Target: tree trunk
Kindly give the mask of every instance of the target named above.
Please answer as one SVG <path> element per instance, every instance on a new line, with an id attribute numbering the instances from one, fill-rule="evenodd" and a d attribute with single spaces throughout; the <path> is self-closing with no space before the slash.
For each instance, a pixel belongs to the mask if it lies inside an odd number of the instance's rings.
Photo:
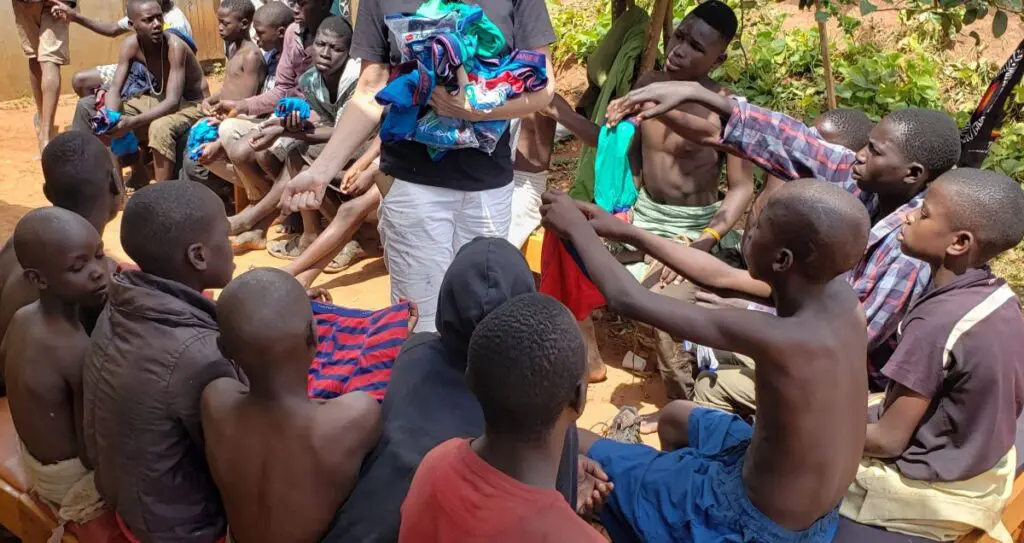
<path id="1" fill-rule="evenodd" d="M 645 43 L 642 58 L 640 74 L 653 70 L 659 50 L 658 46 L 661 36 L 662 30 L 665 24 L 665 18 L 669 16 L 671 4 L 669 0 L 655 0 L 651 13 L 651 17 L 645 38 Z"/>

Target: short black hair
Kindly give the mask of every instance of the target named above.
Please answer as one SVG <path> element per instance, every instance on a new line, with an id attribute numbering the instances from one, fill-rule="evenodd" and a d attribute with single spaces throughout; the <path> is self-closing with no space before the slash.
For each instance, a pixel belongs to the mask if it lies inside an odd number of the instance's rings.
<path id="1" fill-rule="evenodd" d="M 928 180 L 933 180 L 956 165 L 961 153 L 960 131 L 956 123 L 948 114 L 937 110 L 918 108 L 909 108 L 891 112 L 882 119 L 892 130 L 892 136 L 908 161 L 920 163 L 928 170 Z"/>
<path id="2" fill-rule="evenodd" d="M 957 168 L 947 172 L 937 179 L 932 190 L 939 186 L 948 200 L 948 216 L 952 230 L 965 230 L 972 233 L 979 247 L 982 260 L 979 265 L 1020 243 L 1024 237 L 1024 191 L 1016 181 L 998 172 L 971 168 Z"/>
<path id="3" fill-rule="evenodd" d="M 848 192 L 834 185 L 810 178 L 788 182 L 771 196 L 763 211 L 759 221 L 765 221 L 764 227 L 770 229 L 778 243 L 792 252 L 795 266 L 805 277 L 815 281 L 826 282 L 854 267 L 861 258 L 866 247 L 870 228 L 870 218 L 863 204 Z"/>
<path id="4" fill-rule="evenodd" d="M 217 220 L 224 220 L 224 204 L 212 190 L 199 183 L 174 180 L 146 186 L 136 191 L 125 207 L 121 224 L 120 241 L 125 252 L 145 272 L 166 278 L 181 266 L 189 246 L 203 241 Z"/>
<path id="5" fill-rule="evenodd" d="M 467 378 L 482 407 L 487 431 L 534 441 L 548 436 L 562 411 L 572 403 L 586 370 L 586 348 L 575 319 L 563 305 L 550 296 L 535 293 L 521 295 L 504 303 L 483 319 L 473 332 L 469 345 L 467 359 Z"/>
<path id="6" fill-rule="evenodd" d="M 342 38 L 346 44 L 350 44 L 353 33 L 353 29 L 351 25 L 345 18 L 338 16 L 331 16 L 324 19 L 318 28 L 318 32 L 326 32 Z"/>
<path id="7" fill-rule="evenodd" d="M 219 7 L 227 9 L 230 13 L 238 14 L 244 20 L 252 21 L 256 10 L 251 0 L 222 0 Z"/>
<path id="8" fill-rule="evenodd" d="M 263 24 L 269 25 L 273 27 L 286 27 L 293 23 L 294 17 L 294 12 L 286 5 L 282 2 L 273 0 L 267 2 L 255 12 L 254 19 L 259 20 Z"/>
<path id="9" fill-rule="evenodd" d="M 317 340 L 312 327 L 312 310 L 304 289 L 294 277 L 277 268 L 256 268 L 240 275 L 226 286 L 217 300 L 216 313 L 222 342 L 252 381 L 268 375 L 267 362 L 285 366 L 291 365 L 304 374 L 308 369 L 309 359 L 281 357 L 275 355 L 315 348 Z M 239 356 L 240 353 L 254 354 L 254 357 Z"/>
<path id="10" fill-rule="evenodd" d="M 719 0 L 708 0 L 701 3 L 686 15 L 688 17 L 693 16 L 702 20 L 719 33 L 727 44 L 731 42 L 737 33 L 738 25 L 738 21 L 735 12 L 726 4 Z"/>
<path id="11" fill-rule="evenodd" d="M 115 170 L 114 162 L 108 149 L 95 135 L 84 131 L 69 131 L 57 135 L 44 149 L 41 156 L 41 165 L 44 179 L 43 192 L 47 199 L 55 206 L 70 210 L 83 215 L 90 211 L 93 207 L 113 194 L 119 194 L 120 189 L 115 178 L 118 174 Z"/>
<path id="12" fill-rule="evenodd" d="M 136 9 L 140 6 L 146 3 L 153 2 L 160 6 L 162 12 L 163 10 L 163 4 L 161 0 L 127 0 L 126 5 L 126 12 L 130 18 L 132 10 Z"/>
<path id="13" fill-rule="evenodd" d="M 39 269 L 48 258 L 64 257 L 55 253 L 69 239 L 82 239 L 77 237 L 84 231 L 95 231 L 92 225 L 81 216 L 69 210 L 56 207 L 46 207 L 32 210 L 22 217 L 16 225 L 12 238 L 16 257 L 22 268 Z"/>
<path id="14" fill-rule="evenodd" d="M 836 108 L 825 112 L 816 120 L 815 125 L 819 127 L 819 131 L 829 133 L 830 138 L 825 138 L 831 143 L 842 146 L 855 152 L 859 151 L 867 146 L 874 123 L 862 110 L 851 108 Z"/>

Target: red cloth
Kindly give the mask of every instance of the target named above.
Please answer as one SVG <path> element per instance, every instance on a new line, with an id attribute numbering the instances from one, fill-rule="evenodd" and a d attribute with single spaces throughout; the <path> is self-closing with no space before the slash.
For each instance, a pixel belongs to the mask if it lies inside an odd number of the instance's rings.
<path id="1" fill-rule="evenodd" d="M 546 233 L 542 244 L 540 292 L 552 296 L 568 307 L 577 320 L 583 320 L 590 316 L 593 310 L 606 305 L 606 301 L 598 289 L 589 279 L 566 249 L 560 238 L 552 233 Z"/>
<path id="2" fill-rule="evenodd" d="M 135 537 L 129 529 L 123 520 L 119 515 L 115 515 L 117 525 L 125 539 L 130 543 L 141 543 L 140 540 Z M 222 536 L 217 543 L 226 543 L 226 536 Z"/>
<path id="3" fill-rule="evenodd" d="M 513 479 L 487 463 L 472 450 L 469 439 L 454 438 L 441 444 L 426 455 L 417 470 L 406 498 L 402 505 L 399 543 L 433 543 L 438 542 L 485 543 L 560 542 L 585 543 L 607 543 L 603 538 L 571 509 L 561 494 L 555 490 L 530 486 Z"/>
<path id="4" fill-rule="evenodd" d="M 106 509 L 100 516 L 88 522 L 81 524 L 70 522 L 66 525 L 66 531 L 74 535 L 80 543 L 130 543 L 129 539 L 123 532 L 121 525 L 112 509 Z"/>

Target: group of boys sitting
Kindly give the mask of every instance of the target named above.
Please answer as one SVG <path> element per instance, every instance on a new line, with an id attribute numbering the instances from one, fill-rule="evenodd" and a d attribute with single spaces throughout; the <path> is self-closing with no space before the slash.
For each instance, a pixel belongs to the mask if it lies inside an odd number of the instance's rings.
<path id="1" fill-rule="evenodd" d="M 133 35 L 123 43 L 118 65 L 75 74 L 76 89 L 81 95 L 72 128 L 97 133 L 119 153 L 118 142 L 131 132 L 140 143 L 140 149 L 121 158 L 134 169 L 128 187 L 134 189 L 147 185 L 151 178 L 159 182 L 179 177 L 203 182 L 230 201 L 232 184 L 243 188 L 249 206 L 230 218 L 235 253 L 267 247 L 267 231 L 277 217 L 276 208 L 283 183 L 315 159 L 332 133 L 335 124 L 355 88 L 361 63 L 348 55 L 353 29 L 345 18 L 332 15 L 331 0 L 299 0 L 293 7 L 274 0 L 255 8 L 251 0 L 222 1 L 217 16 L 227 59 L 224 85 L 211 95 L 196 56 L 190 26 L 181 11 L 170 2 L 131 0 L 126 6 Z M 339 272 L 365 252 L 351 239 L 366 218 L 373 217 L 380 196 L 372 180 L 379 147 L 367 141 L 364 154 L 340 176 L 334 193 L 320 212 L 303 213 L 301 226 L 289 223 L 295 234 L 268 247 L 271 254 L 291 261 L 284 270 L 308 286 L 322 271 Z M 59 6 L 64 16 L 100 33 L 116 36 L 123 25 L 95 21 Z M 309 114 L 275 115 L 279 102 L 296 97 L 308 104 Z M 96 119 L 105 110 L 124 114 L 111 126 L 98 129 Z M 203 127 L 209 137 L 188 150 L 189 133 Z M 321 213 L 332 221 L 326 229 L 321 226 Z M 152 158 L 152 171 L 144 164 Z"/>
<path id="2" fill-rule="evenodd" d="M 256 94 L 264 57 L 246 41 L 248 9 L 226 1 L 218 14 L 231 57 L 228 82 L 218 95 L 196 100 L 188 49 L 162 30 L 161 5 L 153 0 L 129 0 L 134 29 L 111 87 L 120 89 L 132 60 L 169 67 L 165 99 L 130 122 L 165 120 L 172 108 L 229 114 L 197 162 L 238 180 L 257 201 L 239 216 L 227 218 L 221 198 L 200 183 L 175 181 L 138 189 L 124 209 L 120 244 L 140 269 L 120 268 L 104 255 L 100 235 L 124 197 L 120 172 L 103 143 L 87 130 L 58 136 L 43 152 L 44 192 L 54 206 L 27 213 L 0 254 L 0 352 L 11 410 L 36 491 L 84 541 L 90 526 L 107 525 L 128 541 L 546 541 L 603 541 L 588 521 L 598 521 L 613 541 L 832 541 L 841 517 L 926 539 L 951 540 L 976 528 L 1009 542 L 1000 518 L 1014 481 L 1016 422 L 1024 406 L 1024 320 L 1015 293 L 986 264 L 1024 239 L 1024 192 L 1015 181 L 991 171 L 956 167 L 960 151 L 959 130 L 945 113 L 920 109 L 895 110 L 875 125 L 851 110 L 828 112 L 813 127 L 730 96 L 707 78 L 735 32 L 735 18 L 721 2 L 705 2 L 680 24 L 670 42 L 666 72 L 643 77 L 636 89 L 608 107 L 608 126 L 632 122 L 640 128 L 632 148 L 642 195 L 634 215 L 703 219 L 659 229 L 660 218 L 629 224 L 594 205 L 547 192 L 540 210 L 546 230 L 571 245 L 611 311 L 650 324 L 668 339 L 658 361 L 674 397 L 656 418 L 661 449 L 603 438 L 574 426 L 585 405 L 587 383 L 604 373 L 567 308 L 535 291 L 533 276 L 515 247 L 503 240 L 480 238 L 460 250 L 440 288 L 436 334 L 417 334 L 403 345 L 382 404 L 360 391 L 317 402 L 307 397 L 308 369 L 318 339 L 303 270 L 254 269 L 232 280 L 232 235 L 247 231 L 262 239 L 274 215 L 275 189 L 319 151 L 349 93 L 348 25 L 322 0 L 298 0 L 297 24 L 259 23 L 270 3 L 252 15 L 261 44 L 282 39 L 275 87 L 300 86 L 321 126 L 292 112 L 267 123 L 241 117 L 268 114 L 287 90 Z M 339 179 L 345 195 L 334 218 L 345 241 L 380 200 L 372 176 L 375 144 Z M 662 264 L 698 287 L 744 300 L 703 307 L 670 290 L 677 278 L 658 274 L 653 289 L 622 265 L 640 256 Z M 775 176 L 755 201 L 739 246 L 744 269 L 734 268 L 708 253 L 726 237 L 752 198 L 751 163 Z M 557 99 L 544 113 L 602 146 L 597 131 Z M 315 248 L 325 235 L 288 242 L 322 270 L 334 255 Z M 676 350 L 679 338 L 698 346 L 706 372 Z M 149 148 L 164 140 L 173 121 L 149 123 Z M 729 168 L 730 194 L 718 204 L 717 179 L 723 161 Z M 607 240 L 637 249 L 630 258 L 608 252 Z M 318 230 L 318 217 L 306 216 L 303 227 Z M 203 291 L 224 288 L 216 303 Z"/>

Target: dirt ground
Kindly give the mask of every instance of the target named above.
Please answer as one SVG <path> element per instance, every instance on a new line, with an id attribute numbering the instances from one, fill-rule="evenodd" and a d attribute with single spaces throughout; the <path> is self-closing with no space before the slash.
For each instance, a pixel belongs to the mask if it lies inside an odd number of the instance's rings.
<path id="1" fill-rule="evenodd" d="M 0 104 L 0 162 L 0 239 L 9 238 L 19 218 L 32 208 L 48 205 L 42 193 L 42 174 L 32 126 L 32 110 L 29 102 L 19 101 Z M 637 406 L 644 412 L 652 412 L 663 402 L 664 392 L 658 379 L 642 379 L 620 370 L 618 366 L 627 350 L 635 348 L 632 330 L 610 316 L 598 322 L 600 343 L 603 357 L 611 365 L 607 381 L 590 387 L 587 408 L 580 422 L 580 427 L 598 429 L 613 418 L 620 406 L 628 404 Z M 350 307 L 373 309 L 386 306 L 389 302 L 389 282 L 383 262 L 379 257 L 361 262 L 339 274 L 321 276 L 315 284 L 329 289 L 336 304 Z M 280 267 L 285 263 L 262 251 L 236 257 L 236 275 L 259 266 Z M 107 227 L 103 237 L 108 253 L 116 258 L 128 260 L 119 243 L 120 221 L 119 217 Z M 74 103 L 71 97 L 63 97 L 57 115 L 57 126 L 65 129 L 70 124 Z M 567 175 L 570 169 L 566 163 L 575 151 L 575 146 L 561 147 L 558 159 Z"/>

